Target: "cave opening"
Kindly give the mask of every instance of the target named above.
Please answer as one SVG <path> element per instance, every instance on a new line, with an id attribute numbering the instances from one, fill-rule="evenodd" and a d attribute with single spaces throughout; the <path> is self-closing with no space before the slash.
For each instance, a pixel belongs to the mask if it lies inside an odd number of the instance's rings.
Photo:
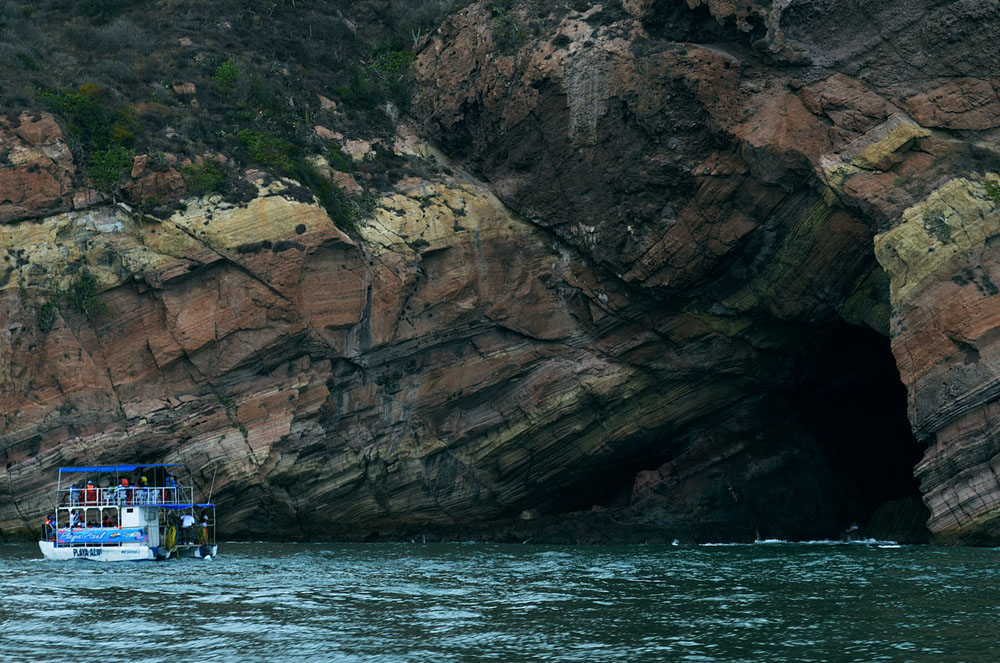
<path id="1" fill-rule="evenodd" d="M 653 525 L 691 539 L 714 540 L 865 538 L 913 543 L 928 542 L 927 514 L 913 470 L 925 450 L 912 433 L 907 415 L 907 397 L 887 337 L 869 329 L 840 322 L 820 327 L 799 328 L 792 347 L 781 352 L 794 365 L 793 379 L 772 391 L 715 413 L 688 428 L 659 433 L 658 439 L 637 442 L 613 461 L 602 465 L 599 479 L 578 488 L 581 500 L 569 510 L 613 512 L 628 521 Z"/>
<path id="2" fill-rule="evenodd" d="M 821 335 L 816 354 L 803 372 L 803 379 L 784 393 L 801 428 L 809 433 L 823 455 L 839 494 L 829 495 L 827 499 L 840 504 L 841 521 L 846 525 L 858 524 L 864 533 L 877 537 L 919 541 L 929 538 L 925 526 L 928 514 L 920 498 L 919 485 L 913 471 L 923 454 L 924 448 L 913 435 L 907 415 L 907 394 L 899 376 L 888 338 L 870 329 L 838 323 Z"/>

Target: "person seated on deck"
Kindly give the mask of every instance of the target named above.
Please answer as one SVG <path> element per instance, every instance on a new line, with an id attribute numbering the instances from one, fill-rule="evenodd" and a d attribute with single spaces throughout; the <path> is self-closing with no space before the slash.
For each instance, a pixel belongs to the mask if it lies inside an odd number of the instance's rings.
<path id="1" fill-rule="evenodd" d="M 111 520 L 110 515 L 106 512 L 103 517 L 102 523 L 102 527 L 107 528 L 109 528 L 113 526 Z"/>
<path id="2" fill-rule="evenodd" d="M 181 543 L 193 543 L 192 533 L 192 529 L 195 523 L 195 517 L 189 513 L 184 513 L 181 518 Z"/>

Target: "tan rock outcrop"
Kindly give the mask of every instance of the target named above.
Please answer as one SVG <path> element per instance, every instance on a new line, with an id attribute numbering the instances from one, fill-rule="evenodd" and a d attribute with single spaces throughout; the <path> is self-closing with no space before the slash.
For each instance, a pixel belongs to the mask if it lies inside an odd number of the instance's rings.
<path id="1" fill-rule="evenodd" d="M 902 222 L 876 239 L 876 253 L 891 278 L 891 301 L 893 308 L 893 349 L 902 378 L 910 393 L 910 418 L 917 436 L 930 446 L 916 472 L 932 515 L 929 527 L 943 539 L 972 541 L 996 536 L 1000 529 L 1000 485 L 994 472 L 1000 453 L 989 432 L 996 418 L 1000 359 L 998 291 L 991 266 L 996 262 L 993 245 L 1000 234 L 1000 203 L 988 191 L 1000 191 L 1000 179 L 995 174 L 977 182 L 962 177 L 952 180 L 903 213 Z"/>

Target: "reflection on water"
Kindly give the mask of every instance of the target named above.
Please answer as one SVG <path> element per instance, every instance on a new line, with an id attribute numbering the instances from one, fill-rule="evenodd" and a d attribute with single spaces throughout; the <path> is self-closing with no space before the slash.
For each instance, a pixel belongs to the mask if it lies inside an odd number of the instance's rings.
<path id="1" fill-rule="evenodd" d="M 1000 659 L 1000 571 L 995 550 L 921 547 L 883 548 L 873 545 L 810 545 L 571 547 L 459 544 L 278 545 L 224 543 L 217 559 L 149 563 L 45 562 L 33 546 L 0 545 L 0 661 L 385 661 L 723 661 L 727 662 L 886 661 L 993 663 Z"/>

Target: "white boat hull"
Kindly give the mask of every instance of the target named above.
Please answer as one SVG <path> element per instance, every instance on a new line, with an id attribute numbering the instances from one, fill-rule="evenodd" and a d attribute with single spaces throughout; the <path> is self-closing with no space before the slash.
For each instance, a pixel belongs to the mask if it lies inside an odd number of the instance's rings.
<path id="1" fill-rule="evenodd" d="M 39 547 L 44 557 L 49 560 L 64 561 L 79 559 L 108 562 L 123 561 L 149 561 L 157 559 L 157 548 L 139 544 L 126 544 L 119 546 L 62 546 L 56 547 L 52 541 L 39 541 Z M 161 553 L 164 559 L 169 557 L 180 558 L 202 558 L 215 557 L 217 553 L 217 545 L 206 544 L 198 546 L 179 546 L 171 551 Z"/>
<path id="2" fill-rule="evenodd" d="M 203 545 L 193 546 L 177 547 L 171 556 L 182 558 L 201 558 L 216 557 L 218 545 L 204 544 Z"/>
<path id="3" fill-rule="evenodd" d="M 44 557 L 49 560 L 62 560 L 83 559 L 108 562 L 117 561 L 137 561 L 152 560 L 156 558 L 155 549 L 143 544 L 124 544 L 120 546 L 62 546 L 56 547 L 53 541 L 39 541 L 39 546 Z"/>

